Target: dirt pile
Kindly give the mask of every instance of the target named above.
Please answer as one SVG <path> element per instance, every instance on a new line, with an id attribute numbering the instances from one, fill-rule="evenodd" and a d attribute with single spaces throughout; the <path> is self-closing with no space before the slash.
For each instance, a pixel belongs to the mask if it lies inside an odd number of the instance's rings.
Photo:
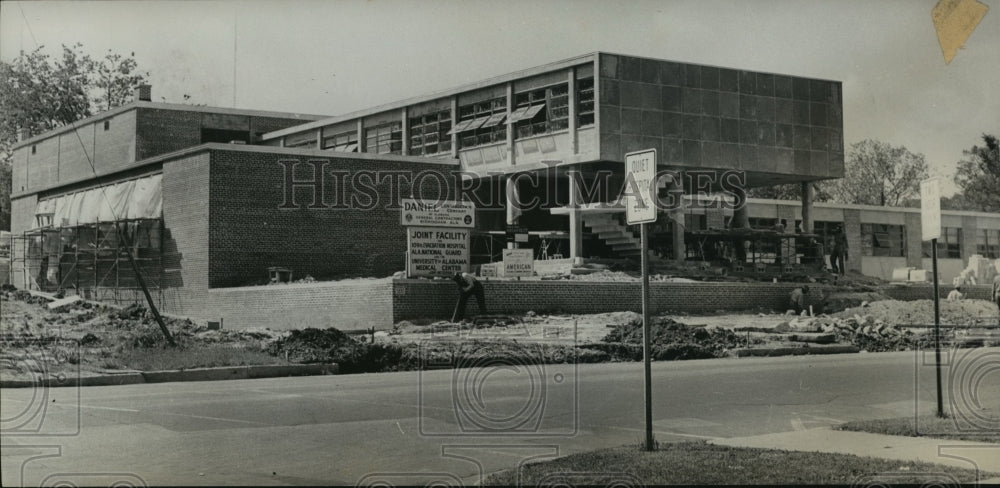
<path id="1" fill-rule="evenodd" d="M 934 305 L 932 300 L 901 301 L 891 300 L 883 300 L 871 303 L 864 307 L 854 307 L 835 314 L 836 317 L 849 318 L 858 315 L 870 316 L 875 320 L 891 325 L 934 325 Z M 940 300 L 941 323 L 945 325 L 960 326 L 996 325 L 997 309 L 995 305 L 985 300 L 965 300 L 954 302 Z"/>
<path id="2" fill-rule="evenodd" d="M 731 349 L 746 346 L 746 340 L 730 330 L 718 328 L 693 327 L 666 317 L 653 317 L 651 325 L 651 339 L 652 359 L 657 360 L 690 359 L 725 357 Z M 603 340 L 605 345 L 593 345 L 611 354 L 613 358 L 634 360 L 641 359 L 641 348 L 643 333 L 641 320 L 634 320 L 625 324 L 614 326 Z"/>
<path id="3" fill-rule="evenodd" d="M 857 315 L 850 317 L 840 317 L 826 316 L 811 318 L 795 318 L 787 324 L 781 324 L 775 329 L 781 331 L 832 334 L 837 343 L 856 345 L 859 349 L 869 352 L 877 352 L 911 350 L 920 346 L 925 336 L 923 332 L 915 332 L 914 330 L 901 328 L 870 315 Z"/>

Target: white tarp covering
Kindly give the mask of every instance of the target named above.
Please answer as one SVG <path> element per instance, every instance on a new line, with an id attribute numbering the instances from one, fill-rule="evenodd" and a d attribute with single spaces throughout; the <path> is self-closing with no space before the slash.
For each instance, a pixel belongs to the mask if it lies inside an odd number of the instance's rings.
<path id="1" fill-rule="evenodd" d="M 101 222 L 112 222 L 118 220 L 150 218 L 162 218 L 162 194 L 161 187 L 162 175 L 158 174 L 147 177 L 127 181 L 39 201 L 36 207 L 36 215 L 49 213 L 54 214 L 52 223 L 53 227 L 62 227 Z"/>

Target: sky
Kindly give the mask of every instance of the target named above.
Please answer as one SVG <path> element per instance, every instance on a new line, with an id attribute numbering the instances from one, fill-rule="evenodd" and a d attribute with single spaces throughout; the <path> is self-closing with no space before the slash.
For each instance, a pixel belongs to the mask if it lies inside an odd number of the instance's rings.
<path id="1" fill-rule="evenodd" d="M 601 0 L 366 0 L 296 1 L 252 0 L 248 1 L 173 1 L 105 2 L 5 1 L 0 4 L 0 59 L 7 61 L 38 46 L 56 56 L 62 44 L 82 43 L 84 51 L 99 57 L 109 50 L 134 54 L 142 69 L 150 72 L 154 101 L 202 103 L 206 105 L 328 115 L 335 115 L 438 91 L 514 71 L 598 51 L 843 81 L 845 146 L 871 137 L 925 155 L 933 176 L 943 177 L 945 196 L 955 191 L 951 178 L 964 150 L 981 143 L 981 133 L 1000 134 L 1000 0 L 979 0 L 991 8 L 950 64 L 945 63 L 930 14 L 938 0 L 661 0 L 657 1 Z"/>

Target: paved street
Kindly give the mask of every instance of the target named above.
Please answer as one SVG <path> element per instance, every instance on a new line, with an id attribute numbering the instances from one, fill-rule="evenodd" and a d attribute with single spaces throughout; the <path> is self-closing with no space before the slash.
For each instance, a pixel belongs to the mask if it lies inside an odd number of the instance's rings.
<path id="1" fill-rule="evenodd" d="M 641 441 L 643 424 L 642 363 L 466 369 L 418 372 L 38 390 L 3 389 L 3 486 L 53 484 L 66 480 L 87 484 L 108 484 L 117 480 L 156 484 L 287 484 L 426 483 L 432 479 L 477 482 L 479 474 L 512 467 L 519 461 Z M 913 415 L 916 398 L 923 413 L 934 410 L 934 367 L 916 352 L 827 356 L 730 359 L 654 363 L 654 422 L 658 441 L 732 437 L 810 429 L 856 419 Z M 962 350 L 946 357 L 945 381 L 956 376 L 956 413 L 968 411 L 972 391 L 984 405 L 1000 403 L 1000 383 L 995 366 L 1000 349 Z"/>

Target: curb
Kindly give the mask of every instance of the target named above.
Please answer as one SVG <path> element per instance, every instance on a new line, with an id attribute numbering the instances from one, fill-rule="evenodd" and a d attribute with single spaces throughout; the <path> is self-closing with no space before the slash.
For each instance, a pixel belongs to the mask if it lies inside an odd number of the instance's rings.
<path id="1" fill-rule="evenodd" d="M 141 372 L 136 371 L 108 374 L 84 375 L 74 378 L 68 378 L 62 375 L 50 375 L 46 377 L 29 380 L 0 380 L 0 388 L 66 387 L 79 386 L 105 386 L 173 382 L 200 381 L 215 381 L 241 379 L 339 374 L 339 367 L 336 363 L 326 364 L 279 365 L 244 366 L 208 368 L 196 368 L 184 370 L 172 370 Z"/>
<path id="2" fill-rule="evenodd" d="M 851 345 L 837 345 L 833 346 L 793 347 L 763 348 L 746 348 L 733 350 L 732 354 L 737 357 L 772 357 L 783 356 L 816 355 L 856 353 L 861 352 L 859 347 Z"/>

